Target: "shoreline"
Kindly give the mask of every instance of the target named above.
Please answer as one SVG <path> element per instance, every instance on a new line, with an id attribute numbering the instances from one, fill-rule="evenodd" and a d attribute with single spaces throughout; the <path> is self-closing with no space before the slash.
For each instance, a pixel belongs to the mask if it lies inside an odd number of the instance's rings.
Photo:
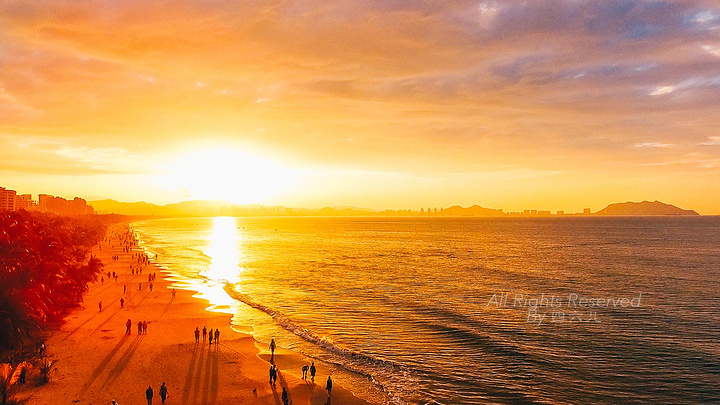
<path id="1" fill-rule="evenodd" d="M 105 265 L 103 280 L 90 284 L 81 305 L 70 312 L 61 326 L 51 332 L 46 342 L 48 359 L 59 360 L 48 384 L 34 387 L 31 383 L 13 393 L 12 399 L 25 404 L 107 404 L 114 400 L 123 405 L 145 403 L 145 391 L 150 385 L 154 391 L 154 403 L 160 403 L 159 390 L 161 382 L 167 382 L 169 404 L 281 404 L 282 387 L 287 388 L 291 402 L 295 404 L 369 404 L 335 382 L 330 399 L 325 390 L 327 371 L 319 364 L 315 383 L 301 379 L 300 363 L 308 363 L 302 354 L 278 348 L 275 355 L 275 363 L 280 371 L 276 385 L 272 386 L 268 383 L 269 350 L 255 340 L 251 334 L 232 329 L 230 314 L 206 310 L 211 305 L 194 291 L 174 288 L 170 270 L 164 270 L 152 261 L 138 274 L 133 275 L 130 269 L 131 263 L 138 267 L 133 255 L 143 252 L 136 246 L 126 253 L 114 238 L 115 249 L 105 240 L 91 250 Z M 195 343 L 194 329 L 204 327 L 220 330 L 220 344 Z M 128 229 L 127 222 L 110 226 L 106 235 Z M 147 321 L 147 334 L 137 335 L 137 321 Z M 149 290 L 148 276 L 156 272 L 153 290 Z M 125 334 L 127 318 L 132 320 L 131 335 Z M 107 271 L 117 273 L 117 282 L 107 278 Z M 120 298 L 125 299 L 124 308 L 120 307 Z M 112 255 L 119 255 L 119 261 L 112 260 Z M 128 290 L 123 294 L 123 284 Z"/>

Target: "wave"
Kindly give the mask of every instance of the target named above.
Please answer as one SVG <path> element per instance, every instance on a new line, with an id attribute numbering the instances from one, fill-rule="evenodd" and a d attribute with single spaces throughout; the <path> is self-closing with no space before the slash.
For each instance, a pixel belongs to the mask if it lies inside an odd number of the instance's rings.
<path id="1" fill-rule="evenodd" d="M 246 294 L 238 292 L 231 283 L 225 283 L 224 290 L 230 297 L 267 314 L 280 326 L 301 338 L 349 361 L 331 361 L 327 359 L 323 360 L 362 376 L 373 383 L 379 389 L 395 404 L 405 404 L 405 402 L 395 396 L 372 374 L 357 364 L 380 368 L 389 374 L 406 373 L 403 367 L 391 361 L 376 358 L 369 355 L 339 346 L 328 339 L 302 326 L 295 323 L 286 315 L 274 308 L 258 303 Z"/>

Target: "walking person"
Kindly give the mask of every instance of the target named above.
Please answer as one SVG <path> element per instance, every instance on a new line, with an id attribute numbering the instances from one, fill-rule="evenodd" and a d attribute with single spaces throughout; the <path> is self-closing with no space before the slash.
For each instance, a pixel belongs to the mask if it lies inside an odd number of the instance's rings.
<path id="1" fill-rule="evenodd" d="M 138 335 L 142 335 L 142 325 L 143 327 L 142 321 L 138 321 L 137 326 L 137 333 Z"/>
<path id="2" fill-rule="evenodd" d="M 213 329 L 210 329 L 209 334 L 209 344 L 212 345 L 213 341 Z"/>
<path id="3" fill-rule="evenodd" d="M 204 326 L 202 332 L 203 342 L 207 341 L 206 340 L 207 335 L 207 331 L 206 326 Z"/>
<path id="4" fill-rule="evenodd" d="M 159 394 L 161 398 L 162 403 L 165 403 L 165 401 L 168 395 L 168 391 L 164 381 L 159 390 Z"/>
<path id="5" fill-rule="evenodd" d="M 142 325 L 143 330 L 143 334 L 147 334 L 147 325 L 148 325 L 147 321 L 143 321 L 143 327 Z"/>
<path id="6" fill-rule="evenodd" d="M 147 404 L 150 405 L 152 405 L 153 393 L 154 395 L 153 390 L 150 385 L 148 388 L 145 393 L 146 393 Z"/>
<path id="7" fill-rule="evenodd" d="M 276 346 L 274 339 L 271 339 L 271 341 L 269 347 L 269 348 L 271 352 L 271 363 L 275 362 L 274 361 L 274 353 Z"/>
<path id="8" fill-rule="evenodd" d="M 275 374 L 275 372 L 274 365 L 271 365 L 269 369 L 269 382 L 272 386 L 274 380 Z"/>
<path id="9" fill-rule="evenodd" d="M 216 329 L 215 332 L 214 336 L 215 338 L 215 343 L 216 345 L 219 344 L 219 339 L 220 333 L 219 329 Z"/>
<path id="10" fill-rule="evenodd" d="M 124 302 L 125 302 L 124 298 L 121 297 L 120 302 L 121 309 L 124 308 Z"/>
<path id="11" fill-rule="evenodd" d="M 303 380 L 307 379 L 307 375 L 309 368 L 309 366 L 305 364 L 304 366 L 303 364 L 301 371 L 302 369 L 302 378 Z"/>
<path id="12" fill-rule="evenodd" d="M 200 332 L 198 327 L 197 326 L 194 332 L 195 340 L 197 344 L 199 342 Z"/>
<path id="13" fill-rule="evenodd" d="M 310 367 L 310 371 L 311 379 L 314 383 L 314 381 L 316 373 L 316 368 L 314 364 L 314 362 L 313 361 Z"/>
<path id="14" fill-rule="evenodd" d="M 129 335 L 131 334 L 131 329 L 132 323 L 131 319 L 128 319 L 126 323 L 126 334 Z"/>
<path id="15" fill-rule="evenodd" d="M 102 310 L 102 301 L 99 301 L 98 305 L 99 309 L 99 312 L 103 311 Z"/>
<path id="16" fill-rule="evenodd" d="M 330 397 L 332 389 L 333 383 L 331 377 L 332 376 L 328 376 L 328 377 L 326 385 L 326 389 L 328 393 L 329 398 Z"/>

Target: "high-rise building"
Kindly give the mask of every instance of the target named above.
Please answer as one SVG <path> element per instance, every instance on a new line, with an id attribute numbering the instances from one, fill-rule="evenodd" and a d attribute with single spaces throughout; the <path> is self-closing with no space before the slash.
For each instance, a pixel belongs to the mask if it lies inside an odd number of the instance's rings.
<path id="1" fill-rule="evenodd" d="M 42 211 L 47 211 L 48 209 L 48 202 L 55 198 L 51 195 L 45 194 L 39 194 L 38 197 L 38 209 Z"/>
<path id="2" fill-rule="evenodd" d="M 0 210 L 15 210 L 16 198 L 16 190 L 8 190 L 3 187 L 0 187 Z"/>

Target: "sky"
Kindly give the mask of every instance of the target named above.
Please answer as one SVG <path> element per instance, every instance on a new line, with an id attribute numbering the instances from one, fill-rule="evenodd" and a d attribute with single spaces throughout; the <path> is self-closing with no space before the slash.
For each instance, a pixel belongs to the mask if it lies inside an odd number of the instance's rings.
<path id="1" fill-rule="evenodd" d="M 587 206 L 597 211 L 612 202 L 658 200 L 705 214 L 720 214 L 720 4 L 716 1 L 344 1 L 145 1 L 7 0 L 0 3 L 0 186 L 26 193 L 165 203 L 194 199 L 224 199 L 238 203 L 304 207 L 351 206 L 385 209 L 479 205 L 513 211 L 528 209 L 580 211 Z"/>

